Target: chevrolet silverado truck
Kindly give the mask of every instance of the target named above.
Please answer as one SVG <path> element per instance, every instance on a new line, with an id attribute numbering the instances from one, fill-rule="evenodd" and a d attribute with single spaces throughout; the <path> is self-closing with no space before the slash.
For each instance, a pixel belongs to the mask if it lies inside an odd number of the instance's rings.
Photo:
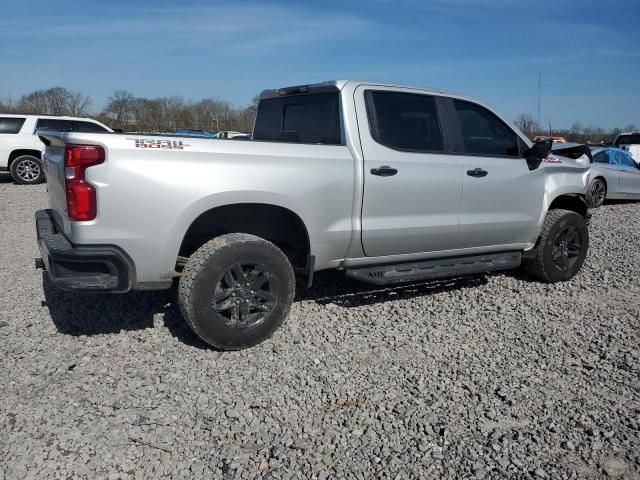
<path id="1" fill-rule="evenodd" d="M 574 151 L 566 156 L 552 154 L 548 140 L 533 144 L 520 131 L 479 100 L 438 90 L 353 81 L 333 81 L 265 91 L 261 94 L 251 140 L 244 141 L 70 132 L 38 132 L 46 147 L 44 159 L 50 208 L 36 212 L 37 236 L 42 258 L 35 261 L 47 271 L 53 283 L 66 290 L 116 292 L 167 289 L 178 279 L 178 301 L 185 320 L 197 335 L 215 348 L 231 350 L 252 346 L 269 337 L 285 321 L 294 297 L 296 281 L 311 287 L 315 271 L 341 269 L 348 277 L 379 286 L 523 267 L 543 282 L 569 281 L 582 267 L 589 246 L 587 191 L 589 159 Z"/>

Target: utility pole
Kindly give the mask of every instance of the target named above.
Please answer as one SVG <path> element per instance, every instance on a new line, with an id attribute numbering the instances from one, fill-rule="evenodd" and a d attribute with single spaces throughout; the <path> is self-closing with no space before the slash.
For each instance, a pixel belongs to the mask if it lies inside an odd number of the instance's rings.
<path id="1" fill-rule="evenodd" d="M 538 112 L 537 119 L 538 125 L 540 128 L 541 124 L 541 74 L 539 71 L 538 86 Z"/>

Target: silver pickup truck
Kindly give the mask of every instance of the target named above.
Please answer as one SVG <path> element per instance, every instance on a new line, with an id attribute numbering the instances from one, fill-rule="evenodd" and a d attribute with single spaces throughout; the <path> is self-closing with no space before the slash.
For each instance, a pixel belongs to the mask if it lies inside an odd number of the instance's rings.
<path id="1" fill-rule="evenodd" d="M 251 140 L 218 140 L 130 134 L 41 132 L 40 137 L 47 146 L 43 159 L 51 208 L 36 212 L 38 242 L 42 258 L 36 262 L 47 270 L 54 284 L 66 290 L 122 292 L 170 288 L 177 277 L 180 308 L 188 324 L 203 340 L 220 349 L 238 349 L 255 345 L 271 335 L 287 317 L 298 281 L 310 286 L 315 271 L 338 268 L 354 279 L 381 285 L 524 267 L 543 282 L 568 281 L 580 270 L 588 250 L 588 208 L 585 200 L 590 160 L 579 152 L 565 157 L 551 154 L 549 142 L 531 143 L 521 132 L 483 103 L 468 97 L 428 89 L 350 81 L 333 81 L 262 92 Z"/>

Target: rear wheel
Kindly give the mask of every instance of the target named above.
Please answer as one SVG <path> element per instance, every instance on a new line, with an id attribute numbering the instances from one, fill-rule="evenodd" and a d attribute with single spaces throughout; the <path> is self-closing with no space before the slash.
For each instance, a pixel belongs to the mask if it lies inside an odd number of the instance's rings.
<path id="1" fill-rule="evenodd" d="M 288 314 L 294 297 L 295 287 L 294 272 L 288 259 L 281 250 L 271 243 L 253 235 L 235 233 L 220 236 L 206 243 L 189 258 L 180 280 L 178 293 L 180 308 L 187 323 L 200 338 L 210 345 L 223 350 L 236 350 L 256 345 L 269 337 L 282 325 Z"/>
<path id="2" fill-rule="evenodd" d="M 535 257 L 522 259 L 524 268 L 537 278 L 543 281 L 551 283 L 569 280 L 575 276 L 581 268 L 585 260 L 589 244 L 589 237 L 585 219 L 580 215 L 572 211 L 558 209 L 549 211 L 545 219 L 539 240 L 533 252 Z"/>
<path id="3" fill-rule="evenodd" d="M 602 179 L 596 178 L 590 183 L 588 191 L 588 201 L 590 207 L 599 207 L 603 204 L 606 199 L 607 191 L 606 185 Z"/>
<path id="4" fill-rule="evenodd" d="M 18 183 L 24 185 L 31 185 L 41 183 L 45 178 L 41 160 L 31 155 L 24 155 L 14 159 L 11 164 L 10 171 L 13 180 Z"/>

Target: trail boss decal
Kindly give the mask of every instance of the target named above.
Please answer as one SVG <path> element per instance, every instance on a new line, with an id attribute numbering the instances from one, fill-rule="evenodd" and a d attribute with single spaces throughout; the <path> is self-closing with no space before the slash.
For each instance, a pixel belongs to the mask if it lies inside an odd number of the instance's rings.
<path id="1" fill-rule="evenodd" d="M 182 140 L 172 140 L 150 139 L 136 139 L 132 138 L 127 140 L 134 140 L 136 148 L 159 149 L 174 150 L 182 150 L 186 147 L 188 147 L 191 145 L 185 144 L 184 145 Z"/>

